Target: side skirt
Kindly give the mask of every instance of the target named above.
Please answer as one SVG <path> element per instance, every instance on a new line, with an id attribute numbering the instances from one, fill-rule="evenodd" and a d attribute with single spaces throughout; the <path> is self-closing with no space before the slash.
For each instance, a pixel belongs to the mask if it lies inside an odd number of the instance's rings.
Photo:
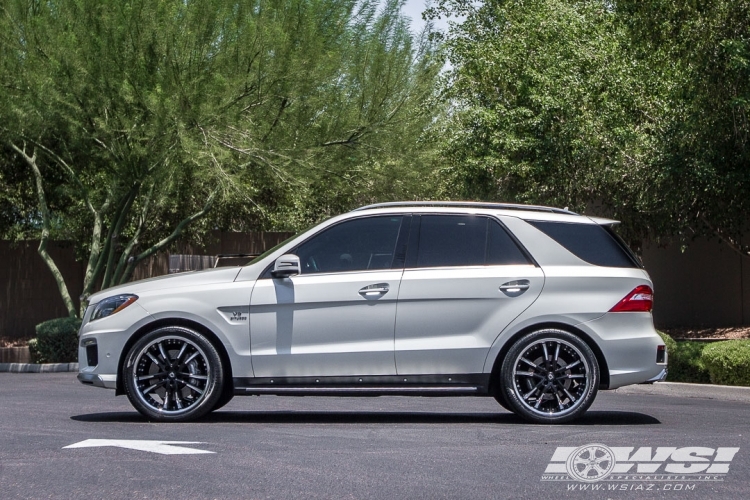
<path id="1" fill-rule="evenodd" d="M 276 395 L 299 396 L 345 396 L 368 397 L 392 395 L 409 396 L 488 396 L 490 374 L 462 374 L 460 375 L 411 375 L 311 377 L 233 378 L 235 395 Z"/>

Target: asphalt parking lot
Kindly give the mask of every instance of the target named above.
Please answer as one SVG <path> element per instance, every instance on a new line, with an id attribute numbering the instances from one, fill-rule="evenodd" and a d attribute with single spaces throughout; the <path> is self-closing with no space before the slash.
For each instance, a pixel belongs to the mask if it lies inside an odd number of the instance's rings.
<path id="1" fill-rule="evenodd" d="M 748 404 L 723 395 L 713 400 L 710 392 L 686 398 L 679 387 L 667 395 L 647 387 L 621 392 L 602 392 L 584 420 L 561 426 L 530 426 L 502 409 L 490 398 L 342 398 L 242 397 L 203 421 L 187 424 L 152 424 L 134 411 L 125 397 L 114 398 L 114 392 L 82 386 L 72 373 L 48 374 L 0 374 L 0 498 L 190 498 L 337 498 L 427 499 L 520 498 L 750 498 Z M 621 474 L 612 472 L 601 480 L 582 481 L 549 472 L 566 467 L 565 457 L 579 456 L 573 449 L 592 443 L 601 444 L 613 452 Z M 702 473 L 674 473 L 701 469 Z"/>

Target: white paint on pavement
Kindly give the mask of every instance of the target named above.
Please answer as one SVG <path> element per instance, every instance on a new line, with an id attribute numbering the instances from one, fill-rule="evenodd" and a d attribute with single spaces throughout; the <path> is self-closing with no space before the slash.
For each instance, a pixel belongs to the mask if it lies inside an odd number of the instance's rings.
<path id="1" fill-rule="evenodd" d="M 103 439 L 88 439 L 83 441 L 63 447 L 63 449 L 68 449 L 98 447 L 114 447 L 137 450 L 166 455 L 191 454 L 213 454 L 215 452 L 174 445 L 187 445 L 204 444 L 200 442 L 167 441 L 145 440 L 125 440 Z"/>

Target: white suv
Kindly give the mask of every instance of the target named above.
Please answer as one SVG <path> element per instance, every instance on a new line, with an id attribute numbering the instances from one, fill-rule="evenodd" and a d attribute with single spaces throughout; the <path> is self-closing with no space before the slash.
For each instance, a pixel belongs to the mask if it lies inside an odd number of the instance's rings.
<path id="1" fill-rule="evenodd" d="M 104 290 L 91 297 L 80 332 L 80 382 L 126 393 L 136 410 L 154 421 L 183 421 L 195 419 L 226 404 L 235 395 L 334 395 L 491 396 L 507 409 L 535 423 L 560 423 L 581 416 L 593 402 L 598 390 L 660 380 L 666 376 L 666 350 L 652 323 L 652 283 L 639 261 L 611 229 L 616 222 L 547 207 L 465 202 L 401 202 L 372 205 L 337 216 L 261 255 L 244 267 L 216 269 L 156 278 Z"/>

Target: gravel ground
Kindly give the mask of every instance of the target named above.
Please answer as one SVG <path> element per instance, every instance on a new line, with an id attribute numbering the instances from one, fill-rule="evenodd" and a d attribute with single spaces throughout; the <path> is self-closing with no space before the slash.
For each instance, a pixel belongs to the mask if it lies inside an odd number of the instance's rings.
<path id="1" fill-rule="evenodd" d="M 740 327 L 714 328 L 687 327 L 659 329 L 668 334 L 673 338 L 678 339 L 719 339 L 723 340 L 734 339 L 750 339 L 750 326 L 744 326 Z"/>

